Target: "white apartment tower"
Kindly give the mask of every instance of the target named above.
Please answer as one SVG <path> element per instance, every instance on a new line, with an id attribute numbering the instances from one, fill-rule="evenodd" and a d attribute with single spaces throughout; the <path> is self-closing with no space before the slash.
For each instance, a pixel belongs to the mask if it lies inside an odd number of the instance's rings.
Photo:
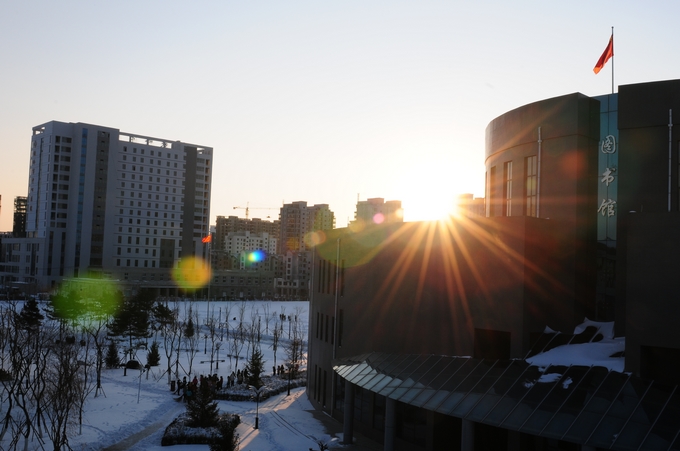
<path id="1" fill-rule="evenodd" d="M 82 123 L 66 123 L 53 121 L 32 128 L 26 223 L 27 237 L 39 240 L 36 280 L 40 287 L 51 286 L 68 277 L 86 277 L 95 274 L 127 280 L 169 280 L 170 270 L 185 256 L 204 256 L 206 250 L 201 238 L 209 234 L 209 212 L 213 148 L 122 132 L 117 129 Z"/>
<path id="2" fill-rule="evenodd" d="M 268 232 L 256 233 L 252 233 L 248 231 L 230 232 L 225 238 L 225 245 L 224 249 L 231 258 L 238 262 L 238 269 L 257 269 L 260 267 L 266 267 L 265 263 L 269 260 L 270 257 L 276 254 L 277 244 L 277 239 L 269 236 Z M 258 250 L 263 254 L 254 259 L 250 257 Z"/>

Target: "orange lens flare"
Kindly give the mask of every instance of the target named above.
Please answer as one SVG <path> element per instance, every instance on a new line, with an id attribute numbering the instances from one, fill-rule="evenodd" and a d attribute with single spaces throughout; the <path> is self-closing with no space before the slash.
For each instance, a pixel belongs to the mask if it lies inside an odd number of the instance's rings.
<path id="1" fill-rule="evenodd" d="M 209 281 L 211 277 L 211 269 L 206 261 L 199 257 L 190 257 L 186 258 L 183 258 L 178 265 L 173 271 L 173 279 L 178 286 L 187 290 L 195 290 L 204 287 Z"/>

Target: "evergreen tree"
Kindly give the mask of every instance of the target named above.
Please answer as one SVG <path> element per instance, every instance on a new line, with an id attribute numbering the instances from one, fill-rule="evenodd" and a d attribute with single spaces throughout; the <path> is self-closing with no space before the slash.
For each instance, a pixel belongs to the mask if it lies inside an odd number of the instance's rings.
<path id="1" fill-rule="evenodd" d="M 176 320 L 175 313 L 168 306 L 164 304 L 159 302 L 153 307 L 152 311 L 155 323 L 158 325 L 161 330 L 164 330 Z"/>
<path id="2" fill-rule="evenodd" d="M 261 374 L 264 372 L 264 366 L 265 362 L 263 359 L 263 355 L 259 348 L 256 348 L 252 353 L 246 367 L 248 374 L 247 384 L 251 385 L 258 389 L 263 385 L 262 381 L 260 379 Z"/>
<path id="3" fill-rule="evenodd" d="M 111 335 L 114 336 L 126 337 L 129 341 L 128 346 L 129 356 L 131 360 L 133 356 L 133 340 L 148 338 L 150 325 L 149 313 L 153 305 L 153 301 L 149 301 L 147 291 L 141 291 L 137 295 L 129 299 L 125 300 L 121 308 L 113 318 L 113 320 L 108 327 Z M 125 370 L 124 375 L 127 375 Z"/>
<path id="4" fill-rule="evenodd" d="M 49 307 L 46 312 L 49 318 L 64 321 L 74 321 L 83 313 L 83 303 L 78 293 L 73 289 L 61 289 L 50 297 Z"/>
<path id="5" fill-rule="evenodd" d="M 190 427 L 211 427 L 217 424 L 219 416 L 218 404 L 214 399 L 214 393 L 205 379 L 187 401 L 187 412 L 190 418 Z"/>
<path id="6" fill-rule="evenodd" d="M 159 351 L 159 346 L 158 342 L 154 341 L 151 346 L 149 351 L 147 355 L 147 364 L 150 366 L 158 366 L 160 363 L 160 359 L 161 357 Z"/>
<path id="7" fill-rule="evenodd" d="M 195 333 L 195 329 L 191 315 L 191 309 L 190 311 L 190 315 L 186 326 L 184 332 L 184 336 L 188 339 L 190 339 L 194 337 Z"/>
<path id="8" fill-rule="evenodd" d="M 36 332 L 40 327 L 44 318 L 37 303 L 36 299 L 30 298 L 24 305 L 17 318 L 17 328 L 31 332 Z"/>
<path id="9" fill-rule="evenodd" d="M 115 341 L 111 340 L 108 346 L 106 355 L 105 359 L 105 363 L 106 367 L 110 369 L 118 367 L 120 363 L 120 359 L 118 353 L 118 349 L 117 345 Z"/>
<path id="10" fill-rule="evenodd" d="M 209 446 L 210 451 L 239 451 L 239 446 L 238 441 L 239 437 L 235 430 L 240 422 L 240 418 L 236 415 L 222 415 L 218 422 L 217 427 L 220 434 L 219 438 L 215 439 Z"/>

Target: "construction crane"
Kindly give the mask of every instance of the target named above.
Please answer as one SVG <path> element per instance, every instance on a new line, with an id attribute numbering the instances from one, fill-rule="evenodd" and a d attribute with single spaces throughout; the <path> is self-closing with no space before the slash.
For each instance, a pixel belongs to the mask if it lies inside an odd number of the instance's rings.
<path id="1" fill-rule="evenodd" d="M 233 207 L 233 209 L 245 209 L 245 218 L 249 220 L 249 210 L 250 212 L 249 202 L 247 202 L 246 207 L 238 206 Z M 254 207 L 253 210 L 274 210 L 278 208 L 272 207 Z"/>

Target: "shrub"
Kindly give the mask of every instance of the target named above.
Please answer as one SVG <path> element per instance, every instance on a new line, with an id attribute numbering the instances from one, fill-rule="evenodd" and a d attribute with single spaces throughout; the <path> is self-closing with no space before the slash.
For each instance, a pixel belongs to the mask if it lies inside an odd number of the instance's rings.
<path id="1" fill-rule="evenodd" d="M 212 450 L 218 451 L 223 450 L 234 451 L 238 450 L 238 435 L 233 432 L 240 423 L 240 417 L 235 414 L 220 414 L 216 427 L 206 428 L 193 428 L 189 426 L 190 419 L 187 413 L 181 413 L 166 429 L 161 441 L 161 446 L 169 446 L 181 444 L 209 444 Z M 233 448 L 228 447 L 229 442 L 233 444 Z"/>
<path id="2" fill-rule="evenodd" d="M 118 353 L 118 348 L 116 342 L 112 340 L 109 343 L 105 359 L 105 363 L 106 367 L 110 369 L 112 368 L 116 368 L 120 366 L 120 359 Z"/>
<path id="3" fill-rule="evenodd" d="M 205 379 L 196 390 L 196 391 L 187 401 L 187 412 L 190 418 L 189 426 L 194 427 L 212 427 L 217 425 L 219 414 L 218 404 L 215 401 L 214 393 Z"/>
<path id="4" fill-rule="evenodd" d="M 150 366 L 159 366 L 161 357 L 159 351 L 159 346 L 158 342 L 154 341 L 151 346 L 150 350 L 147 354 L 147 364 Z"/>
<path id="5" fill-rule="evenodd" d="M 239 451 L 239 446 L 238 441 L 239 437 L 235 430 L 240 422 L 240 418 L 236 414 L 231 416 L 224 416 L 220 417 L 217 427 L 220 434 L 213 442 L 211 442 L 209 447 L 210 451 Z"/>

